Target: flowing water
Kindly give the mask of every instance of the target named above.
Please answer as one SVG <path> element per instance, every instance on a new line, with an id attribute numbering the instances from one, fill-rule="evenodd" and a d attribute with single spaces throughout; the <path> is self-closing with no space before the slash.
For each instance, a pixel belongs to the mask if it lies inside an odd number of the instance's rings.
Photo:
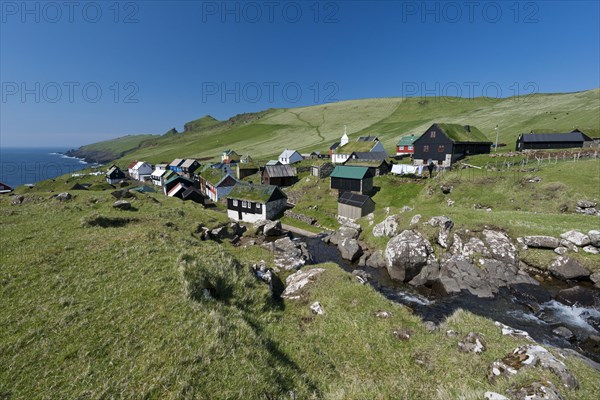
<path id="1" fill-rule="evenodd" d="M 598 335 L 600 331 L 600 308 L 592 307 L 569 306 L 552 298 L 559 290 L 569 287 L 567 283 L 557 282 L 542 289 L 534 287 L 523 287 L 518 290 L 501 289 L 493 299 L 482 299 L 465 293 L 458 295 L 443 297 L 431 295 L 425 287 L 417 289 L 409 285 L 391 280 L 385 268 L 377 269 L 362 267 L 341 258 L 337 247 L 326 244 L 320 238 L 304 238 L 314 263 L 333 262 L 350 273 L 357 268 L 365 271 L 371 275 L 370 284 L 389 299 L 408 306 L 424 320 L 440 323 L 460 308 L 520 330 L 527 331 L 531 337 L 539 343 L 564 348 L 571 348 L 598 362 L 600 358 L 598 355 L 582 351 L 577 344 L 589 335 Z M 552 331 L 560 326 L 567 327 L 578 338 L 574 343 L 555 335 Z M 600 297 L 598 291 L 594 289 L 595 305 L 600 305 Z M 539 303 L 532 302 L 532 298 L 538 299 Z"/>

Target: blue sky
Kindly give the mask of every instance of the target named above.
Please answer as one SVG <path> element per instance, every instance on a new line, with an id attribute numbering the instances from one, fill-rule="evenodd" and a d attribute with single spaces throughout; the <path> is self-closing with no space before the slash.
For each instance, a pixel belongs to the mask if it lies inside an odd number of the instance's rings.
<path id="1" fill-rule="evenodd" d="M 0 146 L 76 146 L 126 134 L 145 133 L 161 134 L 174 127 L 180 130 L 185 122 L 208 114 L 222 120 L 236 114 L 276 107 L 292 107 L 359 98 L 402 96 L 447 95 L 504 97 L 539 92 L 570 92 L 600 87 L 600 10 L 598 2 L 462 2 L 264 1 L 252 2 L 192 1 L 170 2 L 155 1 L 29 2 L 1 1 L 0 49 L 1 111 L 0 120 Z"/>

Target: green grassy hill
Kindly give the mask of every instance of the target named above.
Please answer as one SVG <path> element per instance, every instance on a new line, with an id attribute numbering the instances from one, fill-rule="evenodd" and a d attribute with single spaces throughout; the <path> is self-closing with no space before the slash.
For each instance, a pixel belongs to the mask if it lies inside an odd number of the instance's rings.
<path id="1" fill-rule="evenodd" d="M 185 133 L 152 138 L 140 141 L 133 150 L 130 141 L 125 140 L 122 146 L 116 141 L 111 147 L 121 150 L 124 155 L 119 162 L 125 164 L 134 159 L 146 160 L 151 162 L 168 161 L 178 157 L 217 158 L 223 149 L 231 148 L 242 154 L 250 154 L 256 159 L 265 160 L 276 156 L 287 147 L 296 149 L 302 152 L 316 150 L 327 151 L 330 145 L 341 137 L 345 126 L 351 139 L 363 135 L 377 135 L 389 152 L 393 152 L 395 144 L 402 135 L 411 134 L 421 135 L 433 122 L 467 124 L 478 128 L 490 141 L 495 141 L 495 126 L 499 125 L 499 142 L 507 144 L 506 150 L 514 150 L 514 143 L 518 135 L 533 130 L 569 131 L 576 127 L 592 136 L 600 136 L 600 88 L 582 92 L 559 94 L 540 94 L 502 99 L 433 97 L 425 98 L 392 98 L 353 100 L 314 106 L 288 109 L 271 109 L 257 113 L 236 116 L 227 121 L 220 122 L 209 116 L 187 123 Z"/>
<path id="2" fill-rule="evenodd" d="M 124 156 L 129 152 L 138 148 L 145 141 L 156 137 L 156 135 L 151 135 L 129 135 L 96 143 L 83 146 L 76 150 L 72 150 L 66 153 L 67 155 L 87 159 L 85 160 L 102 163 L 107 162 Z"/>

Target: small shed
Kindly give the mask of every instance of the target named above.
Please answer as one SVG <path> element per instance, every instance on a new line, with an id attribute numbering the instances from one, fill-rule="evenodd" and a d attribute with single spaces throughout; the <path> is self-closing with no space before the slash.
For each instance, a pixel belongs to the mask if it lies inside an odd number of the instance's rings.
<path id="1" fill-rule="evenodd" d="M 192 187 L 188 187 L 181 195 L 183 200 L 186 201 L 190 201 L 204 205 L 206 205 L 208 200 L 207 196 L 203 195 L 201 191 L 199 189 Z"/>
<path id="2" fill-rule="evenodd" d="M 125 179 L 125 175 L 121 169 L 115 165 L 112 165 L 108 170 L 106 174 L 106 180 L 108 184 L 115 184 L 119 182 L 124 179 Z"/>
<path id="3" fill-rule="evenodd" d="M 362 194 L 370 193 L 373 189 L 373 175 L 367 167 L 343 166 L 339 165 L 334 168 L 331 174 L 331 179 L 330 188 L 339 190 L 339 194 L 347 191 Z"/>
<path id="4" fill-rule="evenodd" d="M 329 162 L 321 162 L 323 163 L 318 163 L 311 166 L 311 175 L 318 177 L 319 179 L 323 179 L 330 176 L 334 168 L 333 164 Z"/>
<path id="5" fill-rule="evenodd" d="M 375 204 L 369 196 L 348 192 L 343 192 L 338 199 L 338 216 L 354 220 L 358 219 L 374 211 L 375 209 Z"/>
<path id="6" fill-rule="evenodd" d="M 274 185 L 282 187 L 289 186 L 295 183 L 297 179 L 296 174 L 293 169 L 290 165 L 277 165 L 275 166 L 267 166 L 263 169 L 261 182 L 265 185 Z"/>
<path id="7" fill-rule="evenodd" d="M 532 133 L 519 135 L 516 144 L 516 150 L 518 151 L 534 149 L 551 149 L 574 148 L 580 148 L 585 147 L 586 143 L 592 142 L 591 138 L 577 129 L 576 129 L 568 133 Z"/>

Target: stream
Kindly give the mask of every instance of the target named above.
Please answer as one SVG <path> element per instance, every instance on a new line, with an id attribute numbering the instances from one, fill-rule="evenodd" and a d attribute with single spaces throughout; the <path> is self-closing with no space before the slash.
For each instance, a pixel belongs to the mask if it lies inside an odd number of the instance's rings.
<path id="1" fill-rule="evenodd" d="M 591 285 L 578 284 L 587 287 L 594 296 L 595 306 L 584 307 L 566 305 L 553 298 L 559 290 L 574 286 L 556 280 L 551 284 L 544 284 L 542 291 L 530 286 L 521 290 L 511 290 L 503 287 L 493 299 L 482 299 L 464 292 L 458 295 L 444 297 L 432 296 L 426 288 L 415 288 L 407 284 L 391 280 L 385 268 L 377 269 L 366 267 L 361 267 L 342 258 L 336 246 L 326 244 L 318 237 L 299 237 L 305 242 L 314 263 L 333 262 L 349 273 L 357 269 L 366 271 L 370 275 L 369 284 L 389 299 L 409 307 L 425 321 L 432 321 L 438 324 L 454 313 L 459 308 L 521 330 L 528 332 L 531 337 L 539 343 L 562 348 L 570 348 L 599 363 L 600 355 L 582 350 L 578 345 L 582 340 L 591 335 L 600 335 L 600 308 L 596 307 L 600 302 L 600 294 L 598 290 L 591 290 Z M 556 335 L 552 331 L 561 326 L 570 329 L 577 338 L 573 342 Z M 531 297 L 544 299 L 539 302 L 539 308 L 531 308 Z"/>

